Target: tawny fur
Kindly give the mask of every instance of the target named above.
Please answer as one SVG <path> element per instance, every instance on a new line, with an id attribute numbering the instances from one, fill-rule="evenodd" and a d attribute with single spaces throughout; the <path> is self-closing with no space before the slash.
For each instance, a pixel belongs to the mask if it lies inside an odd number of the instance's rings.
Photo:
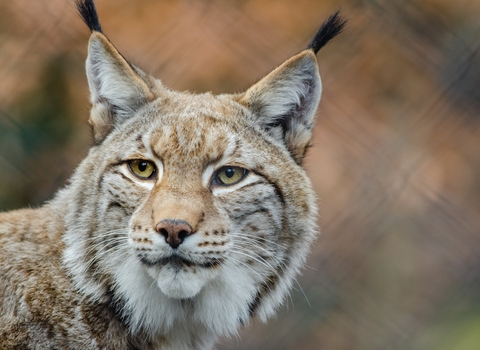
<path id="1" fill-rule="evenodd" d="M 92 109 L 90 117 L 95 143 L 64 189 L 60 190 L 52 201 L 40 208 L 14 211 L 0 214 L 0 348 L 69 349 L 211 349 L 219 336 L 232 335 L 253 317 L 266 321 L 284 300 L 317 232 L 315 196 L 308 178 L 300 165 L 310 141 L 315 112 L 320 98 L 321 86 L 315 54 L 309 49 L 291 58 L 244 93 L 235 95 L 189 94 L 169 90 L 159 81 L 128 63 L 102 33 L 93 30 L 89 45 L 87 72 L 91 93 Z M 170 246 L 156 226 L 166 218 L 187 222 L 192 230 L 178 247 Z M 225 165 L 246 169 L 246 176 L 234 184 L 225 186 L 218 183 L 218 173 Z M 157 168 L 154 178 L 142 179 L 134 174 L 128 164 L 133 159 L 149 160 Z"/>

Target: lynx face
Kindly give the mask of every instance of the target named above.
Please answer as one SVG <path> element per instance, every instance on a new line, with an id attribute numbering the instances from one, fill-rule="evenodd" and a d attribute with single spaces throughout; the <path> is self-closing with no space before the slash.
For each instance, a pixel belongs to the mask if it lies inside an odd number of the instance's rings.
<path id="1" fill-rule="evenodd" d="M 283 257 L 287 251 L 289 235 L 283 219 L 285 206 L 282 190 L 288 181 L 295 182 L 305 177 L 285 151 L 278 155 L 285 160 L 270 161 L 270 150 L 276 149 L 243 119 L 249 117 L 248 110 L 227 97 L 215 97 L 210 95 L 188 96 L 176 94 L 183 103 L 174 102 L 167 105 L 161 102 L 153 102 L 147 117 L 139 120 L 149 119 L 147 128 L 132 122 L 131 134 L 126 145 L 123 135 L 131 133 L 119 130 L 120 141 L 112 135 L 105 143 L 112 142 L 112 149 L 118 150 L 102 177 L 102 198 L 104 202 L 104 216 L 99 221 L 105 223 L 104 231 L 121 230 L 126 223 L 117 224 L 116 216 L 128 216 L 128 230 L 124 236 L 128 252 L 137 258 L 143 268 L 167 297 L 178 299 L 193 298 L 224 269 L 235 266 L 245 271 L 252 283 L 259 283 L 271 275 L 272 280 L 282 273 L 280 265 L 285 264 Z M 311 204 L 304 198 L 305 209 Z"/>
<path id="2" fill-rule="evenodd" d="M 240 108 L 221 108 L 222 104 L 212 96 L 197 96 L 190 101 L 203 111 L 198 113 L 185 110 L 176 112 L 166 118 L 159 118 L 158 128 L 147 134 L 149 152 L 139 157 L 153 162 L 156 174 L 151 179 L 141 180 L 127 165 L 122 167 L 123 175 L 134 181 L 136 187 L 147 189 L 132 216 L 129 225 L 129 241 L 136 255 L 144 265 L 149 275 L 156 281 L 158 286 L 168 297 L 182 299 L 195 297 L 207 283 L 216 277 L 228 259 L 247 266 L 248 257 L 252 260 L 259 256 L 264 265 L 272 264 L 272 268 L 262 268 L 260 275 L 264 278 L 265 273 L 275 273 L 276 262 L 267 262 L 277 253 L 281 258 L 282 209 L 281 198 L 275 191 L 275 184 L 268 181 L 268 172 L 261 168 L 257 161 L 265 156 L 253 157 L 256 146 L 237 133 L 248 126 L 226 121 L 223 113 L 242 118 L 244 114 Z M 177 121 L 169 125 L 168 119 Z M 248 261 L 251 267 L 254 261 Z"/>
<path id="3" fill-rule="evenodd" d="M 327 41 L 313 41 L 309 48 L 288 60 L 244 93 L 235 95 L 190 94 L 171 91 L 160 82 L 126 61 L 100 31 L 100 27 L 88 6 L 79 9 L 92 30 L 87 61 L 87 73 L 93 105 L 90 118 L 96 144 L 77 170 L 68 189 L 69 197 L 65 243 L 64 262 L 79 290 L 93 302 L 109 302 L 132 331 L 178 340 L 171 348 L 189 348 L 184 336 L 172 336 L 182 329 L 214 339 L 218 335 L 233 333 L 253 315 L 265 320 L 285 298 L 317 232 L 315 196 L 301 163 L 310 141 L 315 112 L 320 98 L 321 86 L 315 53 Z M 330 25 L 342 27 L 334 17 Z M 211 344 L 206 341 L 201 348 L 206 348 Z M 327 40 L 335 34 L 327 33 Z"/>

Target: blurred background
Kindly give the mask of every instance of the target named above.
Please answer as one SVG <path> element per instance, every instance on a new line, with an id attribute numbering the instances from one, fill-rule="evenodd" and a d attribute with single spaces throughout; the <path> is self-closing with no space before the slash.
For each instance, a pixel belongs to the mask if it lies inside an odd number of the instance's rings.
<path id="1" fill-rule="evenodd" d="M 96 0 L 105 33 L 128 59 L 163 80 L 171 88 L 196 92 L 240 92 L 289 57 L 303 49 L 324 19 L 340 7 L 349 21 L 345 31 L 318 54 L 324 89 L 313 141 L 306 165 L 320 200 L 319 222 L 322 232 L 314 246 L 307 266 L 278 317 L 265 325 L 255 321 L 234 339 L 222 339 L 216 349 L 321 349 L 344 350 L 398 349 L 479 350 L 480 342 L 480 0 L 274 0 L 137 0 Z M 87 83 L 83 69 L 89 33 L 68 0 L 0 0 L 0 210 L 39 205 L 50 198 L 58 187 L 63 186 L 77 164 L 85 156 L 92 141 L 87 121 L 89 110 Z"/>

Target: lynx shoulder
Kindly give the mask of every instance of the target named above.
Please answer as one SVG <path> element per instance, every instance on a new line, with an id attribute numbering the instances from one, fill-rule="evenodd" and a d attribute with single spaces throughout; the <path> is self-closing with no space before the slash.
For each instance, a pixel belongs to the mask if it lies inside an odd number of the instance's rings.
<path id="1" fill-rule="evenodd" d="M 86 66 L 92 106 L 89 120 L 95 142 L 65 188 L 59 191 L 53 200 L 38 209 L 26 209 L 0 214 L 0 343 L 3 348 L 133 349 L 211 349 L 218 337 L 232 335 L 252 318 L 267 320 L 283 302 L 295 276 L 304 263 L 311 243 L 317 234 L 315 194 L 301 164 L 311 140 L 312 126 L 322 90 L 315 53 L 340 31 L 344 22 L 337 13 L 327 19 L 306 49 L 289 59 L 243 93 L 231 95 L 194 94 L 173 91 L 126 60 L 103 33 L 92 0 L 77 2 L 78 10 L 91 31 Z"/>

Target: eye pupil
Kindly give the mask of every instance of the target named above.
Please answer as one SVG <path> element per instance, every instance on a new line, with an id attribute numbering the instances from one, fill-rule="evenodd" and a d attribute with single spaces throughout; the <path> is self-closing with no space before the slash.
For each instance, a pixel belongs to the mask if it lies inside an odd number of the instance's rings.
<path id="1" fill-rule="evenodd" d="M 235 172 L 236 172 L 234 168 L 226 168 L 225 170 L 225 174 L 228 178 L 232 178 L 235 174 Z"/>
<path id="2" fill-rule="evenodd" d="M 148 165 L 147 162 L 143 161 L 141 162 L 139 162 L 138 167 L 138 169 L 142 172 L 143 172 L 147 169 Z"/>

